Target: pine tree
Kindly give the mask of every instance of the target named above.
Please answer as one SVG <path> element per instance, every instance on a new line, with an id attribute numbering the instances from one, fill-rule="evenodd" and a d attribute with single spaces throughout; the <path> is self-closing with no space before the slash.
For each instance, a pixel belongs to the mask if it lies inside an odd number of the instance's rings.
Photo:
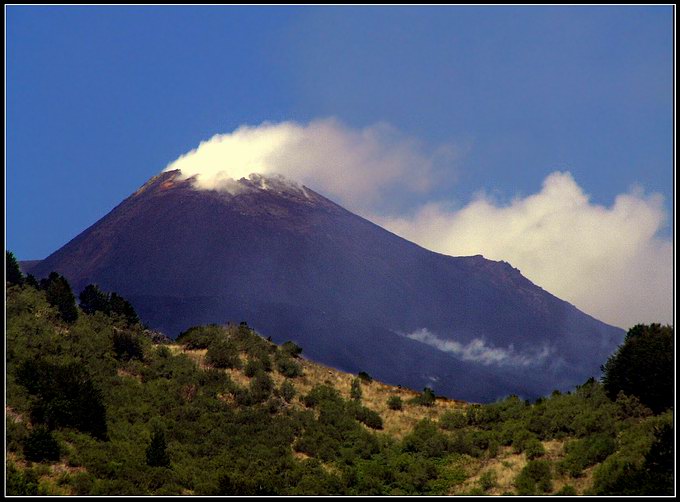
<path id="1" fill-rule="evenodd" d="M 17 261 L 13 253 L 9 251 L 6 251 L 6 282 L 15 285 L 21 285 L 24 281 L 24 277 L 21 271 Z"/>
<path id="2" fill-rule="evenodd" d="M 93 314 L 98 311 L 108 314 L 110 310 L 110 304 L 108 295 L 100 290 L 97 285 L 91 284 L 82 289 L 84 290 L 79 294 L 80 306 L 83 311 L 88 314 Z"/>
<path id="3" fill-rule="evenodd" d="M 76 305 L 75 299 L 68 281 L 62 276 L 56 272 L 51 272 L 47 279 L 41 280 L 40 286 L 46 293 L 46 298 L 48 302 L 59 310 L 60 315 L 65 322 L 70 323 L 74 322 L 78 316 L 78 311 Z"/>
<path id="4" fill-rule="evenodd" d="M 147 465 L 154 467 L 170 467 L 170 459 L 167 450 L 167 446 L 164 431 L 158 427 L 156 427 L 153 432 L 150 444 L 147 448 L 146 453 Z"/>

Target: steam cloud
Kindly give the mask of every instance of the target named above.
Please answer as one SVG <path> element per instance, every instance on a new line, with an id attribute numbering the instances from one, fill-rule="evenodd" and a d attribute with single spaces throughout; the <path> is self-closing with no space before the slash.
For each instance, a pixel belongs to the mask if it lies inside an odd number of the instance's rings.
<path id="1" fill-rule="evenodd" d="M 593 204 L 568 172 L 554 172 L 545 179 L 541 191 L 503 205 L 482 194 L 460 209 L 441 202 L 426 204 L 412 214 L 398 208 L 398 201 L 413 193 L 423 198 L 440 182 L 441 166 L 446 165 L 449 174 L 457 151 L 448 144 L 431 150 L 385 123 L 358 130 L 347 128 L 332 118 L 301 125 L 293 122 L 240 127 L 232 133 L 216 135 L 168 165 L 167 170 L 180 169 L 184 178 L 195 176 L 193 185 L 199 189 L 233 189 L 234 181 L 254 173 L 265 175 L 279 174 L 319 191 L 348 208 L 429 249 L 454 256 L 481 254 L 490 259 L 507 261 L 538 285 L 601 320 L 625 328 L 640 322 L 672 323 L 673 271 L 672 242 L 657 235 L 665 220 L 660 194 L 645 195 L 640 188 L 618 196 L 611 208 Z M 470 353 L 474 347 L 461 347 L 461 354 Z"/>
<path id="2" fill-rule="evenodd" d="M 475 338 L 465 345 L 453 340 L 445 340 L 438 337 L 425 328 L 409 333 L 402 336 L 431 346 L 441 351 L 450 353 L 463 360 L 480 363 L 486 365 L 509 366 L 519 366 L 523 367 L 543 362 L 550 353 L 549 347 L 545 347 L 533 353 L 517 353 L 512 345 L 507 348 L 488 347 L 483 340 Z"/>
<path id="3" fill-rule="evenodd" d="M 278 174 L 318 190 L 338 202 L 357 211 L 365 211 L 377 206 L 393 193 L 406 191 L 418 193 L 425 193 L 432 183 L 436 166 L 452 158 L 452 152 L 446 146 L 427 153 L 419 142 L 403 135 L 390 125 L 382 123 L 359 130 L 348 129 L 334 119 L 315 120 L 305 126 L 293 122 L 267 123 L 254 127 L 242 126 L 230 134 L 218 134 L 168 165 L 165 171 L 179 169 L 185 178 L 196 176 L 195 187 L 203 189 L 229 189 L 234 186 L 234 181 L 254 173 L 265 175 Z"/>

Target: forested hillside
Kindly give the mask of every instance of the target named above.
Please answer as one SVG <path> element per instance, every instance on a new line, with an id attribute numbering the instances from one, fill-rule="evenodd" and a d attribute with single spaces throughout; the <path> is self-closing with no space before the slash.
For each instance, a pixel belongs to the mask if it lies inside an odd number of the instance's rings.
<path id="1" fill-rule="evenodd" d="M 638 326 L 630 331 L 625 344 L 605 364 L 605 381 L 590 380 L 565 395 L 558 392 L 530 404 L 515 395 L 491 404 L 471 404 L 436 397 L 430 390 L 416 391 L 384 385 L 365 373 L 349 375 L 304 359 L 304 348 L 290 341 L 279 346 L 259 336 L 246 323 L 192 327 L 173 343 L 142 327 L 131 305 L 122 297 L 91 287 L 75 298 L 66 280 L 56 274 L 41 282 L 13 271 L 8 261 L 6 300 L 7 342 L 7 494 L 120 495 L 396 494 L 673 494 L 673 335 L 671 327 Z M 627 374 L 626 369 L 647 372 L 656 394 Z"/>

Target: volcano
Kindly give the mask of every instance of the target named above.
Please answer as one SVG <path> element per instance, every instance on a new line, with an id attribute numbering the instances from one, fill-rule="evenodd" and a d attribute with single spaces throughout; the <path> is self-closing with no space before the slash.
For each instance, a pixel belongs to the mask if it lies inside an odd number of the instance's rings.
<path id="1" fill-rule="evenodd" d="M 535 285 L 508 263 L 489 260 L 481 256 L 453 257 L 428 251 L 346 210 L 311 189 L 280 177 L 255 175 L 235 181 L 229 190 L 201 190 L 177 170 L 160 173 L 68 244 L 26 270 L 41 278 L 55 270 L 67 277 L 76 293 L 91 282 L 130 299 L 144 323 L 174 338 L 184 329 L 198 324 L 248 321 L 249 325 L 276 342 L 295 341 L 309 358 L 348 372 L 365 371 L 384 382 L 419 389 L 429 385 L 436 393 L 470 401 L 485 402 L 513 393 L 530 399 L 557 390 L 567 390 L 593 376 L 624 337 L 624 331 L 600 322 Z"/>

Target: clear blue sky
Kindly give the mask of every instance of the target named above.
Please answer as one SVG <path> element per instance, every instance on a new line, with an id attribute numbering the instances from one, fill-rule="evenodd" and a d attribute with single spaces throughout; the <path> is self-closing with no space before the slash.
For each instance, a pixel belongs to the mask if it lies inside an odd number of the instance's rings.
<path id="1" fill-rule="evenodd" d="M 535 192 L 548 172 L 567 169 L 595 202 L 608 205 L 634 184 L 664 195 L 669 216 L 672 208 L 673 152 L 673 7 L 457 7 L 431 8 L 186 7 L 48 7 L 6 6 L 6 196 L 6 244 L 21 259 L 42 259 L 85 229 L 175 158 L 217 132 L 229 132 L 242 124 L 289 120 L 301 122 L 332 115 L 353 128 L 385 121 L 428 144 L 452 143 L 467 146 L 455 174 L 458 180 L 450 197 L 466 202 L 477 189 L 495 190 L 504 197 Z"/>

